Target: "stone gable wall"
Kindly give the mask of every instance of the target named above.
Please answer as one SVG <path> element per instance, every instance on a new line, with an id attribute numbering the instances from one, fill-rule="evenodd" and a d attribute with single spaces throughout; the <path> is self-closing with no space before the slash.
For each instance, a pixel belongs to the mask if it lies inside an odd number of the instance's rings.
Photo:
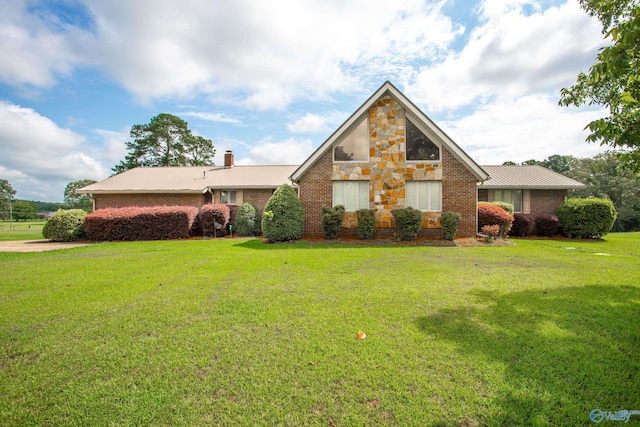
<path id="1" fill-rule="evenodd" d="M 440 162 L 407 162 L 405 156 L 405 130 L 406 120 L 404 110 L 393 96 L 387 95 L 380 98 L 368 112 L 370 137 L 369 141 L 370 155 L 369 162 L 333 162 L 333 153 L 331 149 L 324 153 L 321 157 L 304 175 L 300 181 L 300 195 L 305 211 L 305 236 L 322 236 L 321 215 L 321 206 L 332 206 L 332 181 L 352 180 L 369 181 L 369 206 L 376 211 L 376 226 L 378 235 L 392 237 L 395 232 L 395 225 L 391 210 L 404 208 L 406 204 L 406 181 L 421 180 L 438 180 L 443 182 L 443 212 L 450 211 L 460 212 L 464 217 L 457 236 L 476 236 L 476 179 L 457 159 L 442 147 Z M 441 236 L 440 212 L 423 212 L 421 236 Z M 354 235 L 357 224 L 356 212 L 346 212 L 343 224 L 345 235 Z"/>

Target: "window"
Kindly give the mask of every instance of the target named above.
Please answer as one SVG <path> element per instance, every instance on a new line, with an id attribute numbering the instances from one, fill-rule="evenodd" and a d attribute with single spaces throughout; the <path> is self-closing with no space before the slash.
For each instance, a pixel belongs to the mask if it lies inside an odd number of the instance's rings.
<path id="1" fill-rule="evenodd" d="M 408 161 L 421 161 L 425 160 L 430 161 L 436 161 L 440 160 L 440 148 L 434 143 L 410 121 L 406 119 L 406 156 Z"/>
<path id="2" fill-rule="evenodd" d="M 346 211 L 354 211 L 360 209 L 369 209 L 369 181 L 333 181 L 333 206 L 342 205 L 344 206 Z"/>
<path id="3" fill-rule="evenodd" d="M 230 204 L 236 204 L 237 196 L 237 192 L 234 190 L 222 190 L 221 193 L 221 203 Z"/>
<path id="4" fill-rule="evenodd" d="M 368 161 L 369 157 L 369 128 L 368 119 L 364 119 L 338 146 L 334 147 L 334 161 Z"/>
<path id="5" fill-rule="evenodd" d="M 514 205 L 514 212 L 519 213 L 530 213 L 530 190 L 489 190 L 488 201 L 492 202 L 497 201 L 508 203 Z"/>
<path id="6" fill-rule="evenodd" d="M 406 206 L 410 206 L 416 209 L 424 211 L 441 211 L 442 197 L 442 181 L 406 181 Z"/>

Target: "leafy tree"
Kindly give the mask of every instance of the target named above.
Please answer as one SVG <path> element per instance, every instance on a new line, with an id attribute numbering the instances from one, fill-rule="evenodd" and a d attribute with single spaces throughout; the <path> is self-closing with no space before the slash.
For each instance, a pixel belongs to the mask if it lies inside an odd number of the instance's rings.
<path id="1" fill-rule="evenodd" d="M 76 190 L 92 184 L 98 181 L 87 179 L 70 182 L 66 187 L 64 191 L 64 202 L 69 209 L 81 209 L 91 213 L 93 207 L 93 197 L 89 194 L 77 194 Z"/>
<path id="2" fill-rule="evenodd" d="M 188 126 L 187 122 L 171 114 L 161 113 L 151 119 L 150 123 L 134 125 L 129 133 L 133 140 L 126 143 L 128 153 L 122 161 L 112 169 L 117 174 L 136 167 L 182 166 L 195 166 L 212 164 L 215 151 L 212 141 L 200 136 L 194 136 Z"/>
<path id="3" fill-rule="evenodd" d="M 517 165 L 517 163 L 513 161 L 506 161 L 501 165 L 513 165 L 513 166 Z"/>
<path id="4" fill-rule="evenodd" d="M 9 204 L 13 199 L 16 192 L 8 181 L 0 178 L 0 218 L 5 219 L 9 219 L 9 214 L 10 208 Z"/>
<path id="5" fill-rule="evenodd" d="M 572 156 L 568 155 L 552 155 L 540 163 L 543 166 L 551 170 L 561 174 L 565 174 L 574 168 L 578 159 Z"/>
<path id="6" fill-rule="evenodd" d="M 38 219 L 37 208 L 33 203 L 26 201 L 17 201 L 13 206 L 12 213 L 13 211 L 13 218 L 17 221 L 24 221 Z"/>
<path id="7" fill-rule="evenodd" d="M 602 145 L 608 145 L 621 151 L 617 154 L 625 165 L 636 171 L 640 171 L 640 7 L 638 0 L 580 0 L 582 8 L 590 15 L 598 18 L 603 26 L 603 34 L 612 40 L 612 44 L 602 49 L 599 53 L 595 63 L 587 73 L 580 73 L 575 84 L 571 87 L 562 89 L 559 104 L 566 106 L 599 105 L 607 107 L 609 111 L 609 116 L 594 120 L 587 125 L 591 133 L 586 140 L 590 142 L 598 142 Z"/>

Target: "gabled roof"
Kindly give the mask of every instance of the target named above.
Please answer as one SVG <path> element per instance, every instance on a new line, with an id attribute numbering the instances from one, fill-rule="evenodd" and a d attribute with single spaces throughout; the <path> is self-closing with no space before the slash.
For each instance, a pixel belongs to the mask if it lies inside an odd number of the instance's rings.
<path id="1" fill-rule="evenodd" d="M 258 189 L 271 189 L 290 182 L 288 178 L 298 166 L 294 165 L 248 166 L 238 165 L 230 168 L 208 166 L 184 167 L 139 167 L 119 174 L 102 181 L 77 190 L 78 193 L 104 194 L 113 193 L 205 193 L 209 188 Z"/>
<path id="2" fill-rule="evenodd" d="M 490 179 L 480 184 L 477 188 L 488 189 L 506 189 L 510 188 L 517 189 L 577 189 L 584 188 L 585 185 L 577 181 L 538 165 L 525 165 L 521 166 L 511 165 L 495 165 L 491 166 L 481 166 L 490 174 Z"/>
<path id="3" fill-rule="evenodd" d="M 470 157 L 446 134 L 403 94 L 394 85 L 387 81 L 355 112 L 308 158 L 304 162 L 290 177 L 292 181 L 297 182 L 306 171 L 310 167 L 328 150 L 332 147 L 337 140 L 353 125 L 363 117 L 379 98 L 388 93 L 394 97 L 410 115 L 414 116 L 435 134 L 437 141 L 433 141 L 441 144 L 469 170 L 479 181 L 485 181 L 488 177 L 488 173 Z"/>

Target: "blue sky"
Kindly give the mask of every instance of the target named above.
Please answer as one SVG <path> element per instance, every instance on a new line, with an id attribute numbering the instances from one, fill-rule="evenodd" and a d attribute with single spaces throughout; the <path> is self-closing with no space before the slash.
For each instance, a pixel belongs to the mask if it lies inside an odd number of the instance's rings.
<path id="1" fill-rule="evenodd" d="M 9 180 L 21 199 L 61 201 L 65 185 L 78 179 L 104 179 L 125 155 L 130 126 L 149 122 L 153 116 L 165 112 L 182 117 L 194 132 L 214 141 L 217 165 L 226 150 L 233 150 L 238 164 L 299 164 L 388 79 L 401 90 L 480 164 L 500 164 L 507 160 L 543 159 L 554 153 L 588 157 L 604 149 L 585 142 L 585 124 L 605 113 L 597 108 L 568 109 L 557 106 L 560 88 L 571 85 L 580 71 L 588 70 L 603 42 L 600 24 L 580 10 L 577 0 L 560 1 L 492 0 L 475 1 L 363 0 L 135 0 L 0 0 L 0 178 Z"/>

